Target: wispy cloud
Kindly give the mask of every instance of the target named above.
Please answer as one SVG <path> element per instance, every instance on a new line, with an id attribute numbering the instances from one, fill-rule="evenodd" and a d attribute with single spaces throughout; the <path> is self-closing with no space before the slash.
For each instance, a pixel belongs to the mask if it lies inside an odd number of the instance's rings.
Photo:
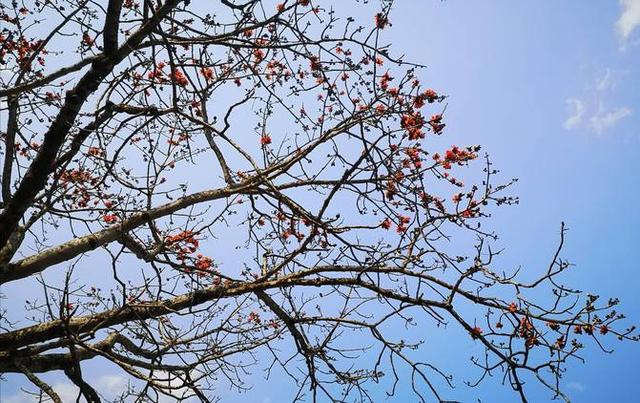
<path id="1" fill-rule="evenodd" d="M 93 383 L 102 394 L 109 398 L 115 397 L 122 393 L 127 387 L 128 381 L 124 376 L 116 375 L 105 375 L 98 378 Z M 79 393 L 79 389 L 73 384 L 66 382 L 56 382 L 50 386 L 58 395 L 63 402 L 75 402 Z M 24 393 L 18 393 L 8 396 L 3 396 L 2 403 L 36 403 L 42 400 L 37 396 Z"/>
<path id="2" fill-rule="evenodd" d="M 595 76 L 591 84 L 587 86 L 586 92 L 589 96 L 579 97 L 571 97 L 566 100 L 568 114 L 562 126 L 566 130 L 583 129 L 601 135 L 612 129 L 622 120 L 630 116 L 633 112 L 631 108 L 625 106 L 611 107 L 607 107 L 605 100 L 611 97 L 612 91 L 616 86 L 620 77 L 620 72 L 608 68 L 601 73 Z"/>
<path id="3" fill-rule="evenodd" d="M 582 123 L 585 111 L 584 101 L 576 98 L 568 98 L 566 102 L 570 111 L 570 114 L 563 124 L 563 126 L 566 130 L 570 130 L 578 126 Z"/>
<path id="4" fill-rule="evenodd" d="M 597 91 L 604 91 L 608 90 L 613 89 L 617 81 L 618 77 L 618 73 L 609 68 L 607 68 L 604 72 L 596 77 L 595 83 L 595 87 Z"/>
<path id="5" fill-rule="evenodd" d="M 622 12 L 616 23 L 616 31 L 621 39 L 626 42 L 634 31 L 640 26 L 640 0 L 620 0 L 620 4 L 622 8 Z"/>
<path id="6" fill-rule="evenodd" d="M 586 388 L 583 384 L 578 382 L 572 381 L 567 384 L 567 388 L 574 391 L 581 392 L 583 392 L 587 389 Z"/>
<path id="7" fill-rule="evenodd" d="M 626 107 L 622 107 L 609 110 L 605 110 L 601 105 L 599 109 L 595 115 L 590 118 L 590 125 L 593 130 L 599 135 L 601 135 L 607 130 L 614 127 L 619 121 L 626 117 L 630 116 L 632 113 L 631 109 Z"/>

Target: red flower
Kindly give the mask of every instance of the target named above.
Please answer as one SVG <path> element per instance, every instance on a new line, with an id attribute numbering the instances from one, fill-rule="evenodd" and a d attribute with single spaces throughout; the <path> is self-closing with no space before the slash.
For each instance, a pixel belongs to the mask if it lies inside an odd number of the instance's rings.
<path id="1" fill-rule="evenodd" d="M 103 217 L 103 221 L 108 224 L 112 224 L 118 222 L 119 219 L 117 215 L 113 214 L 105 214 Z"/>
<path id="2" fill-rule="evenodd" d="M 402 128 L 406 130 L 408 134 L 410 140 L 416 140 L 424 138 L 424 134 L 421 129 L 424 125 L 424 119 L 419 111 L 415 113 L 409 113 L 402 115 L 400 123 Z"/>
<path id="3" fill-rule="evenodd" d="M 197 259 L 195 263 L 196 268 L 200 270 L 207 270 L 211 268 L 212 264 L 212 259 L 208 257 L 198 254 Z"/>
<path id="4" fill-rule="evenodd" d="M 257 324 L 260 324 L 261 322 L 260 315 L 254 311 L 253 311 L 249 313 L 248 322 L 253 322 Z"/>
<path id="5" fill-rule="evenodd" d="M 410 221 L 410 217 L 405 216 L 401 215 L 397 215 L 400 222 L 396 229 L 396 232 L 400 234 L 406 232 L 408 228 L 407 227 L 407 223 L 408 225 Z"/>
<path id="6" fill-rule="evenodd" d="M 310 67 L 312 71 L 317 71 L 321 70 L 321 64 L 317 56 L 311 56 L 309 59 L 310 63 Z"/>
<path id="7" fill-rule="evenodd" d="M 272 140 L 270 136 L 268 135 L 262 135 L 260 139 L 260 142 L 262 146 L 266 145 L 271 144 Z"/>
<path id="8" fill-rule="evenodd" d="M 82 36 L 82 43 L 90 47 L 93 45 L 94 41 L 91 37 L 88 32 L 84 32 Z"/>
<path id="9" fill-rule="evenodd" d="M 436 101 L 439 97 L 437 93 L 432 89 L 427 89 L 423 94 L 426 98 L 429 103 L 432 103 Z"/>
<path id="10" fill-rule="evenodd" d="M 208 68 L 202 67 L 200 70 L 201 73 L 207 81 L 212 80 L 214 77 L 214 73 L 212 69 L 207 67 Z"/>
<path id="11" fill-rule="evenodd" d="M 560 326 L 558 323 L 554 322 L 547 322 L 547 326 L 551 329 L 556 331 L 559 330 Z"/>
<path id="12" fill-rule="evenodd" d="M 385 26 L 389 24 L 389 21 L 387 17 L 384 13 L 377 13 L 375 16 L 375 23 L 376 27 L 380 29 L 384 29 Z"/>
<path id="13" fill-rule="evenodd" d="M 477 326 L 476 326 L 472 328 L 470 332 L 472 338 L 475 339 L 476 339 L 481 336 L 483 332 L 481 328 Z"/>
<path id="14" fill-rule="evenodd" d="M 174 235 L 170 235 L 165 237 L 165 244 L 170 247 L 180 247 L 177 243 L 184 243 L 193 245 L 190 249 L 194 250 L 199 246 L 199 241 L 194 238 L 194 233 L 190 230 L 186 230 Z"/>
<path id="15" fill-rule="evenodd" d="M 391 225 L 391 220 L 389 218 L 385 218 L 380 225 L 383 229 L 388 230 L 390 229 Z"/>
<path id="16" fill-rule="evenodd" d="M 173 82 L 181 86 L 186 86 L 189 82 L 187 78 L 181 70 L 173 70 L 170 76 Z"/>
<path id="17" fill-rule="evenodd" d="M 254 49 L 253 54 L 255 62 L 256 63 L 260 63 L 265 58 L 265 54 L 263 50 L 259 49 Z"/>
<path id="18" fill-rule="evenodd" d="M 283 12 L 285 8 L 284 4 L 282 3 L 278 3 L 280 4 L 277 4 L 276 8 L 278 12 Z"/>
<path id="19" fill-rule="evenodd" d="M 381 76 L 380 81 L 380 85 L 383 90 L 387 90 L 388 86 L 388 83 L 394 79 L 392 78 L 388 72 L 385 72 L 385 74 Z"/>
<path id="20" fill-rule="evenodd" d="M 53 92 L 46 92 L 46 94 L 45 94 L 48 101 L 60 100 L 61 99 L 60 95 Z"/>
<path id="21" fill-rule="evenodd" d="M 586 324 L 582 326 L 583 329 L 586 334 L 591 335 L 593 334 L 594 326 L 590 324 Z"/>
<path id="22" fill-rule="evenodd" d="M 438 114 L 432 116 L 429 122 L 428 122 L 435 134 L 441 134 L 443 130 L 446 125 L 442 122 L 442 115 Z"/>
<path id="23" fill-rule="evenodd" d="M 104 153 L 105 152 L 101 149 L 97 147 L 89 147 L 88 153 L 89 155 L 97 157 L 103 155 Z"/>

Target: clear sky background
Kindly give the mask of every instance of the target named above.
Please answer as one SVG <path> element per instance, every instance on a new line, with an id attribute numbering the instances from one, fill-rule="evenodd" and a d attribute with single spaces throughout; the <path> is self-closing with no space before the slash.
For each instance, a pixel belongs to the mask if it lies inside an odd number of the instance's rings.
<path id="1" fill-rule="evenodd" d="M 461 143 L 481 143 L 505 177 L 516 177 L 520 180 L 512 191 L 522 199 L 520 205 L 498 210 L 491 221 L 506 249 L 501 260 L 502 264 L 522 265 L 525 270 L 541 270 L 548 260 L 557 241 L 560 222 L 565 221 L 569 229 L 564 256 L 577 265 L 570 275 L 576 286 L 607 298 L 615 295 L 622 299 L 622 310 L 637 321 L 640 316 L 640 266 L 640 209 L 638 205 L 640 176 L 640 0 L 604 1 L 567 0 L 563 1 L 464 1 L 460 0 L 434 1 L 405 0 L 397 3 L 391 19 L 390 39 L 407 54 L 407 59 L 427 64 L 426 81 L 450 96 L 447 112 L 448 136 Z M 585 353 L 587 364 L 574 363 L 564 380 L 565 389 L 574 402 L 636 402 L 640 350 L 638 345 L 611 343 L 616 351 L 610 356 L 590 347 Z M 512 401 L 516 396 L 497 393 L 494 383 L 482 388 L 480 397 L 473 391 L 457 390 L 453 395 L 464 401 Z M 531 402 L 549 401 L 551 397 L 547 391 L 532 394 Z M 464 375 L 468 362 L 458 362 L 458 373 Z"/>
<path id="2" fill-rule="evenodd" d="M 406 60 L 429 66 L 421 72 L 422 81 L 448 96 L 447 133 L 441 144 L 481 144 L 505 179 L 520 178 L 511 192 L 520 197 L 520 205 L 497 209 L 489 224 L 501 237 L 499 245 L 505 248 L 499 263 L 507 269 L 521 265 L 525 271 L 538 273 L 547 265 L 556 247 L 561 220 L 569 227 L 563 255 L 577 266 L 566 277 L 573 286 L 605 297 L 620 297 L 622 310 L 630 317 L 629 324 L 640 323 L 640 266 L 640 157 L 640 0 L 521 0 L 398 0 L 390 16 L 393 26 L 384 30 L 384 39 L 392 43 L 395 54 L 404 53 Z M 564 389 L 575 402 L 636 402 L 640 344 L 610 342 L 616 353 L 608 355 L 591 346 L 584 352 L 586 364 L 574 362 L 563 380 Z M 447 371 L 456 375 L 456 389 L 443 395 L 466 402 L 512 402 L 517 398 L 506 386 L 498 389 L 499 379 L 489 380 L 477 389 L 464 388 L 463 381 L 475 378 L 468 359 L 475 346 L 466 333 L 435 335 L 421 354 L 438 354 L 438 343 L 450 343 L 460 347 L 448 360 Z M 262 381 L 257 370 L 254 392 L 244 396 L 247 402 L 278 402 L 290 394 L 287 378 Z M 21 384 L 14 378 L 2 387 L 2 403 L 21 402 L 15 393 Z M 94 379 L 98 388 L 123 388 L 123 379 L 108 373 Z M 553 396 L 547 391 L 532 386 L 530 402 L 547 402 Z M 348 7 L 365 21 L 372 19 L 357 2 Z M 408 394 L 394 397 L 391 401 L 416 401 Z"/>

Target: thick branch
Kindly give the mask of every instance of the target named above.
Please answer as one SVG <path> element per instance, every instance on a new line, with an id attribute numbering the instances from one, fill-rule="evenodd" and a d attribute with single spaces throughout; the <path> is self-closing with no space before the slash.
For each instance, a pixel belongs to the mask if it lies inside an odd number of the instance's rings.
<path id="1" fill-rule="evenodd" d="M 114 66 L 126 57 L 157 25 L 181 0 L 170 0 L 163 5 L 154 16 L 129 38 L 113 57 L 103 57 L 94 62 L 91 69 L 81 78 L 74 88 L 66 93 L 65 101 L 58 114 L 48 130 L 45 134 L 43 144 L 15 193 L 0 215 L 0 247 L 5 245 L 10 236 L 14 232 L 26 210 L 30 207 L 35 197 L 46 185 L 47 179 L 54 167 L 54 162 L 83 105 L 89 96 L 97 89 L 104 78 L 113 70 Z"/>
<path id="2" fill-rule="evenodd" d="M 275 288 L 302 286 L 318 287 L 323 286 L 357 286 L 368 289 L 381 296 L 403 302 L 418 305 L 445 308 L 449 307 L 444 302 L 411 297 L 397 293 L 391 290 L 381 288 L 356 278 L 336 278 L 294 279 L 287 276 L 280 279 L 263 282 L 239 283 L 226 287 L 222 286 L 216 286 L 198 290 L 167 300 L 125 306 L 121 308 L 106 311 L 97 314 L 69 319 L 67 325 L 60 319 L 41 324 L 28 327 L 0 335 L 0 344 L 3 350 L 11 350 L 27 346 L 31 344 L 45 342 L 65 335 L 67 329 L 75 334 L 92 333 L 108 327 L 138 320 L 147 320 L 174 313 L 187 308 L 191 308 L 210 301 L 248 294 Z"/>
<path id="3" fill-rule="evenodd" d="M 233 187 L 204 191 L 183 197 L 176 201 L 144 212 L 136 213 L 124 220 L 121 224 L 110 227 L 92 234 L 77 238 L 65 243 L 46 250 L 38 254 L 13 263 L 0 266 L 0 284 L 30 276 L 53 265 L 67 261 L 81 254 L 112 242 L 118 239 L 122 233 L 130 231 L 151 220 L 166 216 L 186 207 L 199 203 L 224 198 L 236 193 L 241 193 L 249 187 L 240 185 Z"/>

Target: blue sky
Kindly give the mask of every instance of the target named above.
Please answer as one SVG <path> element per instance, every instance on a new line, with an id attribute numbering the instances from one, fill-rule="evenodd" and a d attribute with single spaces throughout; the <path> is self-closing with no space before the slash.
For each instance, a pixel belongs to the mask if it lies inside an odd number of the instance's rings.
<path id="1" fill-rule="evenodd" d="M 454 0 L 400 0 L 389 17 L 394 26 L 384 31 L 384 39 L 394 44 L 395 53 L 404 53 L 406 60 L 428 65 L 420 74 L 424 82 L 450 97 L 447 112 L 447 134 L 437 141 L 446 147 L 452 144 L 481 144 L 505 179 L 516 177 L 520 180 L 511 192 L 520 197 L 520 205 L 497 209 L 489 225 L 502 236 L 498 244 L 505 249 L 499 263 L 507 268 L 522 266 L 525 271 L 536 272 L 548 264 L 557 242 L 560 222 L 565 221 L 569 230 L 564 255 L 577 266 L 567 275 L 573 285 L 604 297 L 621 297 L 623 310 L 636 324 L 640 317 L 639 270 L 640 211 L 638 207 L 640 167 L 640 86 L 640 0 L 602 1 L 568 0 L 564 1 Z M 565 389 L 574 402 L 630 401 L 635 388 L 640 345 L 611 343 L 617 352 L 610 356 L 590 346 L 585 353 L 587 364 L 573 363 L 563 381 Z M 467 357 L 476 347 L 466 334 L 436 335 L 420 354 L 435 354 L 448 361 L 447 371 L 456 375 L 456 389 L 444 396 L 462 401 L 511 402 L 516 397 L 505 387 L 498 388 L 499 379 L 490 380 L 477 389 L 465 389 L 463 381 L 475 378 Z M 245 401 L 276 402 L 288 394 L 288 380 L 273 379 L 267 383 L 257 377 L 255 391 Z M 105 372 L 95 380 L 97 387 L 116 390 L 124 386 L 122 378 Z M 550 392 L 532 387 L 530 402 L 550 401 Z M 460 345 L 449 358 L 439 351 L 437 342 Z M 18 382 L 3 386 L 2 395 L 10 402 Z M 355 3 L 352 12 L 362 14 L 363 22 L 371 18 Z M 392 401 L 415 401 L 408 394 Z"/>
<path id="2" fill-rule="evenodd" d="M 565 221 L 569 229 L 564 256 L 577 265 L 570 276 L 576 286 L 604 297 L 617 296 L 623 300 L 622 309 L 632 318 L 640 318 L 639 275 L 640 210 L 636 204 L 639 196 L 640 106 L 640 1 L 472 1 L 399 1 L 391 19 L 395 23 L 389 34 L 393 42 L 406 53 L 407 59 L 429 65 L 423 74 L 431 85 L 449 95 L 447 141 L 482 144 L 505 178 L 516 177 L 520 180 L 512 191 L 521 198 L 518 206 L 498 210 L 492 220 L 493 227 L 501 236 L 500 244 L 506 248 L 501 260 L 504 265 L 522 265 L 525 270 L 538 270 L 547 262 L 557 241 L 560 222 Z M 589 348 L 585 365 L 574 363 L 564 381 L 566 390 L 575 402 L 629 401 L 637 380 L 637 364 L 640 354 L 637 345 L 612 343 L 616 351 L 612 356 Z M 483 401 L 512 401 L 514 396 L 504 395 L 493 384 L 480 388 Z M 473 401 L 477 391 L 458 390 L 453 394 L 464 401 Z M 546 391 L 533 392 L 532 401 L 548 401 L 551 397 Z M 457 374 L 464 374 L 468 365 L 460 361 Z"/>

